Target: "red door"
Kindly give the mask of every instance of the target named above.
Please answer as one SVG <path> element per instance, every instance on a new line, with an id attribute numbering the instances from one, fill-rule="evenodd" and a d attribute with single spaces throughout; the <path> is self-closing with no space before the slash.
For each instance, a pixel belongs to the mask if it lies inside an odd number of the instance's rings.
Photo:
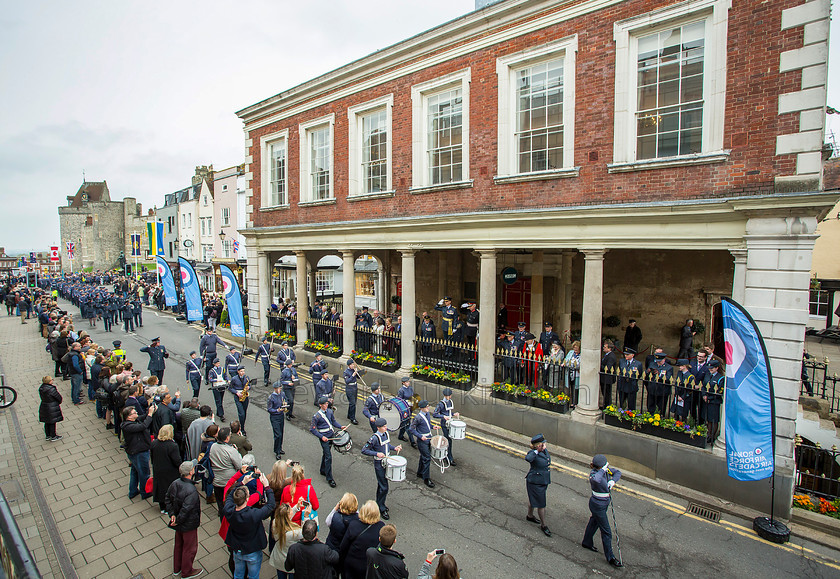
<path id="1" fill-rule="evenodd" d="M 518 322 L 523 321 L 530 326 L 531 278 L 518 279 L 514 284 L 504 284 L 503 295 L 503 301 L 508 311 L 508 330 L 517 330 Z"/>

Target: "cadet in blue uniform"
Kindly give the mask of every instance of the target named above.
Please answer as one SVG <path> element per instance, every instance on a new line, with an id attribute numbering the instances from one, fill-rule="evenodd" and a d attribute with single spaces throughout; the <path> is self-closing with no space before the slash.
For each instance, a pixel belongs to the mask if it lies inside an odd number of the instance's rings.
<path id="1" fill-rule="evenodd" d="M 460 413 L 454 412 L 454 402 L 451 400 L 453 391 L 449 388 L 445 388 L 442 393 L 444 397 L 437 405 L 433 415 L 436 418 L 440 419 L 440 425 L 444 436 L 448 442 L 448 458 L 451 466 L 456 466 L 453 456 L 453 442 L 449 435 L 449 421 L 454 418 L 460 418 Z"/>
<path id="2" fill-rule="evenodd" d="M 379 407 L 384 402 L 384 398 L 380 392 L 380 386 L 378 382 L 371 383 L 371 395 L 366 400 L 363 409 L 363 415 L 368 418 L 372 432 L 376 432 L 376 428 L 375 423 L 379 417 Z"/>
<path id="3" fill-rule="evenodd" d="M 356 414 L 357 396 L 358 390 L 357 381 L 359 374 L 355 361 L 350 358 L 347 363 L 347 367 L 343 375 L 345 386 L 345 391 L 348 401 L 348 406 L 347 417 L 353 425 L 358 425 Z"/>
<path id="4" fill-rule="evenodd" d="M 339 376 L 337 375 L 331 379 L 328 373 L 324 373 L 322 379 L 315 384 L 315 405 L 318 406 L 318 401 L 322 396 L 326 396 L 328 399 L 329 407 L 332 408 L 334 397 L 334 382 L 338 380 Z"/>
<path id="5" fill-rule="evenodd" d="M 216 414 L 222 422 L 225 422 L 223 400 L 225 391 L 223 370 L 221 366 L 221 360 L 217 358 L 213 360 L 213 365 L 209 373 L 209 379 L 211 390 L 212 390 L 216 406 Z"/>
<path id="6" fill-rule="evenodd" d="M 227 380 L 232 380 L 237 374 L 239 369 L 242 364 L 242 359 L 240 354 L 235 347 L 231 346 L 229 350 L 230 350 L 225 359 L 225 376 Z"/>
<path id="7" fill-rule="evenodd" d="M 285 454 L 282 448 L 284 434 L 285 414 L 287 407 L 285 396 L 282 391 L 282 384 L 279 380 L 273 383 L 274 392 L 269 397 L 267 403 L 267 409 L 272 427 L 274 444 L 273 444 L 276 460 L 281 460 L 281 455 Z"/>
<path id="8" fill-rule="evenodd" d="M 422 399 L 419 403 L 419 410 L 408 430 L 416 438 L 417 444 L 420 454 L 417 473 L 417 477 L 423 479 L 427 487 L 434 488 L 434 484 L 430 479 L 430 474 L 431 452 L 430 446 L 431 432 L 431 418 L 429 412 L 429 402 Z"/>
<path id="9" fill-rule="evenodd" d="M 309 368 L 309 372 L 312 378 L 313 385 L 317 385 L 317 384 L 325 374 L 327 369 L 328 363 L 322 360 L 322 354 L 319 352 L 315 354 L 315 358 Z M 317 394 L 316 399 L 317 401 Z"/>
<path id="10" fill-rule="evenodd" d="M 546 536 L 550 537 L 553 535 L 545 523 L 546 495 L 547 488 L 550 483 L 550 471 L 551 459 L 547 449 L 546 441 L 542 433 L 531 438 L 531 449 L 526 456 L 526 460 L 530 465 L 530 469 L 526 476 L 526 486 L 529 502 L 528 513 L 525 520 L 540 524 L 541 529 Z M 539 519 L 534 517 L 534 509 L 536 509 Z"/>
<path id="11" fill-rule="evenodd" d="M 364 455 L 375 457 L 374 465 L 377 483 L 376 501 L 380 509 L 381 518 L 387 520 L 390 518 L 388 509 L 386 505 L 386 500 L 389 488 L 388 481 L 386 477 L 386 469 L 381 460 L 387 456 L 393 451 L 400 452 L 403 447 L 390 445 L 390 439 L 387 429 L 387 421 L 383 418 L 377 418 L 374 424 L 376 430 L 361 451 Z"/>
<path id="12" fill-rule="evenodd" d="M 285 367 L 281 373 L 280 380 L 283 385 L 283 390 L 287 400 L 288 408 L 287 419 L 294 419 L 295 417 L 293 413 L 294 405 L 295 388 L 300 381 L 296 369 L 293 365 L 294 362 L 292 358 L 287 358 L 285 361 Z"/>
<path id="13" fill-rule="evenodd" d="M 270 384 L 270 357 L 272 352 L 272 348 L 268 337 L 264 337 L 262 343 L 258 349 L 257 354 L 257 358 L 262 362 L 264 373 L 264 385 L 267 386 Z"/>
<path id="14" fill-rule="evenodd" d="M 134 325 L 133 320 L 132 307 L 130 301 L 126 298 L 121 298 L 121 311 L 123 319 L 124 327 L 124 332 L 134 331 Z"/>
<path id="15" fill-rule="evenodd" d="M 593 541 L 596 529 L 600 529 L 604 554 L 608 562 L 615 567 L 623 567 L 623 563 L 614 557 L 611 545 L 611 539 L 612 535 L 607 513 L 611 498 L 610 491 L 621 477 L 621 473 L 618 469 L 610 468 L 605 456 L 600 454 L 593 456 L 589 478 L 592 494 L 588 504 L 591 516 L 587 525 L 581 547 L 597 552 L 598 550 Z"/>
<path id="16" fill-rule="evenodd" d="M 239 367 L 235 376 L 230 381 L 228 387 L 229 392 L 234 396 L 234 400 L 240 424 L 242 436 L 246 436 L 245 425 L 249 400 L 245 387 L 249 385 L 249 379 L 245 373 L 245 367 Z"/>
<path id="17" fill-rule="evenodd" d="M 210 384 L 210 372 L 217 357 L 217 345 L 227 348 L 225 344 L 214 332 L 212 328 L 208 328 L 205 335 L 201 338 L 199 350 L 200 355 L 205 361 L 205 383 Z"/>
<path id="18" fill-rule="evenodd" d="M 190 360 L 187 361 L 186 366 L 186 378 L 193 390 L 193 397 L 198 397 L 201 383 L 201 373 L 200 368 L 204 361 L 202 358 L 198 357 L 196 351 L 190 351 Z"/>
<path id="19" fill-rule="evenodd" d="M 288 341 L 283 341 L 280 349 L 277 356 L 276 360 L 278 364 L 285 366 L 286 361 L 290 359 L 293 363 L 295 360 L 295 354 L 293 350 L 288 346 Z"/>
<path id="20" fill-rule="evenodd" d="M 335 418 L 332 410 L 328 408 L 328 399 L 323 395 L 319 400 L 319 409 L 313 416 L 310 426 L 310 431 L 314 436 L 318 438 L 322 448 L 322 459 L 320 467 L 320 474 L 325 476 L 330 487 L 335 488 L 336 484 L 332 472 L 331 438 L 333 438 L 338 430 L 346 430 L 347 427 L 342 427 Z"/>
<path id="21" fill-rule="evenodd" d="M 717 438 L 720 419 L 720 407 L 723 402 L 723 398 L 725 387 L 725 376 L 720 368 L 721 364 L 718 360 L 714 359 L 709 362 L 702 393 L 702 397 L 704 404 L 702 408 L 703 416 L 707 426 L 707 440 L 710 444 Z"/>
<path id="22" fill-rule="evenodd" d="M 157 376 L 160 384 L 163 385 L 163 378 L 165 367 L 165 363 L 164 359 L 170 357 L 165 347 L 160 344 L 160 338 L 157 337 L 152 339 L 151 346 L 140 348 L 140 351 L 148 354 L 150 358 L 148 369 L 151 374 Z"/>
<path id="23" fill-rule="evenodd" d="M 411 406 L 412 406 L 411 400 L 414 395 L 414 391 L 410 377 L 406 376 L 401 378 L 401 386 L 396 396 L 407 402 L 409 409 L 409 417 L 403 422 L 401 422 L 400 429 L 398 435 L 398 440 L 406 441 L 405 434 L 408 430 L 408 440 L 413 448 L 417 448 L 413 436 L 409 427 L 410 423 Z"/>
<path id="24" fill-rule="evenodd" d="M 139 298 L 135 295 L 131 302 L 131 307 L 134 325 L 136 327 L 143 327 L 142 320 L 142 305 Z"/>

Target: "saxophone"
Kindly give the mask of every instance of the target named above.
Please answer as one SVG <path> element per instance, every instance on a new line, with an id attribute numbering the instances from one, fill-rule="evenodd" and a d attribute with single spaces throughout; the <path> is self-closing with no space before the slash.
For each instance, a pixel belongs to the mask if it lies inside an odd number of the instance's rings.
<path id="1" fill-rule="evenodd" d="M 243 388 L 238 395 L 240 401 L 243 402 L 249 397 L 249 391 L 250 385 L 249 381 L 246 381 L 244 386 Z"/>

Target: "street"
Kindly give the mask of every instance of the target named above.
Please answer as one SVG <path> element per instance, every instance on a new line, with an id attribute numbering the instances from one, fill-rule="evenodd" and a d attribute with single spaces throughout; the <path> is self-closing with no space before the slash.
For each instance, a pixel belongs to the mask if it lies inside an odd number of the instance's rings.
<path id="1" fill-rule="evenodd" d="M 760 540 L 751 530 L 751 522 L 726 516 L 721 523 L 713 523 L 686 513 L 684 500 L 623 481 L 616 488 L 614 501 L 621 552 L 626 568 L 618 570 L 608 566 L 602 554 L 581 549 L 580 542 L 589 515 L 587 474 L 575 465 L 555 464 L 548 496 L 547 521 L 554 537 L 546 538 L 535 524 L 525 521 L 527 502 L 524 479 L 528 464 L 523 460 L 527 447 L 513 448 L 506 443 L 468 436 L 469 440 L 455 442 L 454 451 L 458 466 L 441 473 L 432 469 L 436 489 L 426 489 L 415 475 L 418 452 L 406 444 L 402 454 L 409 458 L 406 482 L 392 483 L 388 501 L 392 520 L 399 532 L 395 548 L 404 554 L 412 576 L 416 574 L 427 552 L 440 547 L 455 556 L 464 577 L 583 577 L 595 574 L 647 577 L 666 577 L 675 575 L 740 577 L 767 574 L 806 577 L 836 577 L 840 569 L 838 553 L 795 535 L 788 545 L 777 546 Z M 286 423 L 284 446 L 286 457 L 301 461 L 319 493 L 321 521 L 345 491 L 355 492 L 361 503 L 374 497 L 376 485 L 371 461 L 358 452 L 370 434 L 359 407 L 360 426 L 350 426 L 354 447 L 348 455 L 333 452 L 333 468 L 338 487 L 331 490 L 318 472 L 320 448 L 307 429 L 314 408 L 308 372 L 300 366 L 301 385 L 296 396 L 296 419 Z M 119 328 L 108 334 L 101 323 L 93 330 L 81 321 L 76 329 L 88 331 L 100 346 L 118 338 L 137 369 L 145 369 L 148 358 L 138 350 L 159 335 L 170 354 L 163 382 L 189 399 L 190 389 L 184 378 L 184 362 L 191 350 L 198 349 L 200 332 L 197 323 L 190 326 L 146 307 L 143 327 L 128 335 Z M 259 466 L 267 472 L 273 462 L 271 427 L 264 409 L 270 389 L 262 386 L 262 367 L 251 358 L 244 363 L 248 376 L 260 379 L 251 394 L 247 428 Z M 339 400 L 335 417 L 345 424 L 346 401 Z M 229 395 L 225 396 L 228 421 L 237 416 Z M 212 396 L 203 385 L 200 400 L 213 407 Z M 280 369 L 272 368 L 272 380 L 279 378 Z M 330 360 L 330 372 L 337 371 L 336 361 Z M 204 520 L 204 526 L 214 526 L 217 522 Z M 65 303 L 71 313 L 76 309 Z"/>

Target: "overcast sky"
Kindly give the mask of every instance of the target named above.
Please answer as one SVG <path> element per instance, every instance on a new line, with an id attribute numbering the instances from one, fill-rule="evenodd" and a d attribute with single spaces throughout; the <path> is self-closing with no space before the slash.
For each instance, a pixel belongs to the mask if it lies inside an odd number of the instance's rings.
<path id="1" fill-rule="evenodd" d="M 475 0 L 218 0 L 186 1 L 77 0 L 70 2 L 33 0 L 8 3 L 0 17 L 0 162 L 0 200 L 5 213 L 0 220 L 0 245 L 11 251 L 44 250 L 60 241 L 57 208 L 81 186 L 83 169 L 88 181 L 107 180 L 113 200 L 134 195 L 146 208 L 162 204 L 164 195 L 188 185 L 195 166 L 213 163 L 218 170 L 244 161 L 243 127 L 234 112 L 334 68 L 473 10 Z M 835 17 L 832 28 L 829 104 L 840 110 L 840 28 Z M 840 142 L 839 114 L 829 122 Z"/>

